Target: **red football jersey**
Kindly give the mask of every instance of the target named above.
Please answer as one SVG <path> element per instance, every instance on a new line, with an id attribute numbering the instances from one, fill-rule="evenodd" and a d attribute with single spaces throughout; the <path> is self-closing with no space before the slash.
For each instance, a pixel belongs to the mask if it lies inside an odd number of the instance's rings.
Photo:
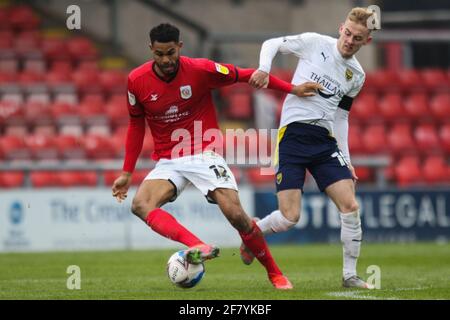
<path id="1" fill-rule="evenodd" d="M 176 75 L 171 81 L 166 81 L 158 76 L 154 69 L 154 62 L 150 61 L 133 70 L 129 75 L 128 82 L 128 108 L 131 117 L 140 117 L 145 116 L 153 137 L 155 148 L 152 158 L 156 160 L 172 157 L 172 149 L 181 142 L 172 136 L 175 130 L 184 129 L 190 133 L 191 154 L 199 152 L 212 143 L 209 141 L 203 141 L 199 135 L 212 128 L 218 129 L 217 117 L 211 94 L 212 89 L 232 84 L 238 80 L 238 72 L 235 66 L 228 64 L 219 64 L 207 59 L 181 56 L 179 60 L 179 67 Z M 194 136 L 194 121 L 198 120 L 195 133 L 197 140 Z"/>

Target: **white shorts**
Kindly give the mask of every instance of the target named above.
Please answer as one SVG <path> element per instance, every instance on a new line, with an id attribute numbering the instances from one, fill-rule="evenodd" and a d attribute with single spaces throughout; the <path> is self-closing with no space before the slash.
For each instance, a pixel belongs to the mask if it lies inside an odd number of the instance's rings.
<path id="1" fill-rule="evenodd" d="M 237 184 L 234 176 L 223 158 L 219 155 L 211 151 L 206 151 L 201 154 L 191 156 L 187 156 L 173 159 L 160 159 L 153 170 L 146 176 L 144 180 L 151 180 L 160 179 L 167 180 L 175 186 L 176 190 L 176 194 L 170 201 L 174 201 L 181 193 L 187 185 L 191 183 L 204 194 L 208 202 L 215 203 L 212 199 L 208 197 L 208 192 L 220 188 L 238 190 Z"/>

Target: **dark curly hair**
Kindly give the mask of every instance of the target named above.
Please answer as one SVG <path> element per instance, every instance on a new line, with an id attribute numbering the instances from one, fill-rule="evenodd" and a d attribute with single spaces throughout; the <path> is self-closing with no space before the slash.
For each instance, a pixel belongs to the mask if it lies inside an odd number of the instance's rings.
<path id="1" fill-rule="evenodd" d="M 151 29 L 149 33 L 151 44 L 152 44 L 156 41 L 164 43 L 170 42 L 174 42 L 178 43 L 179 42 L 179 38 L 180 32 L 178 28 L 168 23 L 163 23 Z"/>

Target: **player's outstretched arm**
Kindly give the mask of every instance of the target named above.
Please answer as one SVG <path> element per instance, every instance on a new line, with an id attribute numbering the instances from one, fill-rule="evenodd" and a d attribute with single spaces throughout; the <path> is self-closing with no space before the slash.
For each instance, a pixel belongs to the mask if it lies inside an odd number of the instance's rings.
<path id="1" fill-rule="evenodd" d="M 130 118 L 126 140 L 125 153 L 125 157 L 122 174 L 114 181 L 112 188 L 112 195 L 117 199 L 119 203 L 126 199 L 128 190 L 131 183 L 132 176 L 137 160 L 142 149 L 145 133 L 145 121 L 144 117 L 130 117 Z"/>

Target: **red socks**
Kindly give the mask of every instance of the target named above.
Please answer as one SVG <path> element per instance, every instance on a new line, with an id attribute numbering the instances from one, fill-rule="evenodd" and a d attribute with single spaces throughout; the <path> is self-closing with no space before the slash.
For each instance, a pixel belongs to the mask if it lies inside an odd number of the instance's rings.
<path id="1" fill-rule="evenodd" d="M 239 233 L 242 239 L 244 244 L 249 248 L 254 255 L 259 261 L 266 269 L 268 273 L 273 274 L 282 274 L 281 270 L 280 270 L 272 257 L 266 241 L 262 232 L 257 225 L 255 221 L 252 221 L 252 229 L 248 234 Z"/>
<path id="2" fill-rule="evenodd" d="M 172 215 L 162 209 L 158 208 L 156 210 L 150 211 L 146 219 L 147 225 L 149 225 L 154 231 L 167 238 L 184 244 L 189 247 L 199 244 L 203 244 L 204 243 L 193 234 L 179 223 Z"/>

